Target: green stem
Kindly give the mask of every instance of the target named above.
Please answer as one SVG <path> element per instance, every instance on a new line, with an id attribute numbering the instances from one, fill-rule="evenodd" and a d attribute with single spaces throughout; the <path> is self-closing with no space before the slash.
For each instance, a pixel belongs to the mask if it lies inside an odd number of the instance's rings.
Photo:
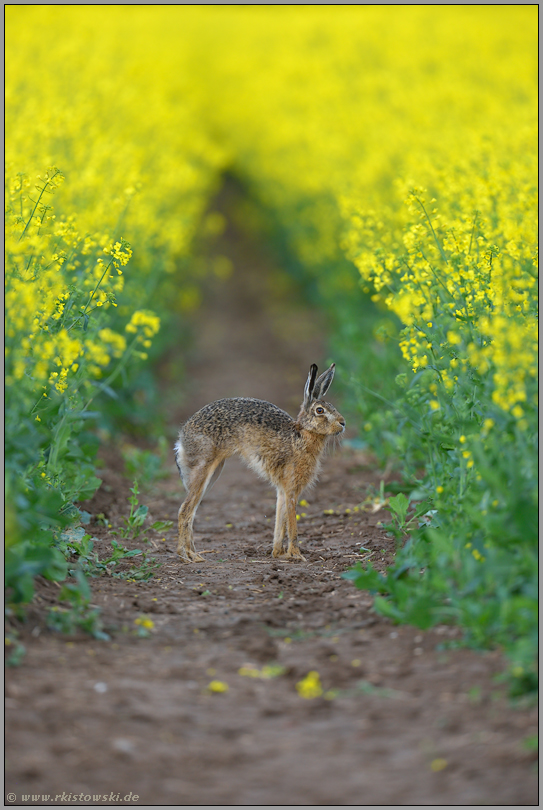
<path id="1" fill-rule="evenodd" d="M 139 336 L 136 336 L 128 348 L 117 366 L 105 381 L 96 384 L 96 387 L 99 389 L 110 385 L 126 365 L 132 354 Z M 96 391 L 84 406 L 82 412 L 86 411 L 96 396 L 99 391 Z"/>
<path id="2" fill-rule="evenodd" d="M 436 244 L 442 257 L 444 261 L 448 264 L 448 260 L 446 255 L 440 243 L 424 205 L 418 197 L 414 196 L 414 198 L 418 203 L 420 205 L 428 223 L 430 228 Z"/>
<path id="3" fill-rule="evenodd" d="M 474 235 L 477 221 L 477 217 L 479 213 L 477 209 L 474 215 L 474 219 L 471 233 L 470 238 L 470 242 L 468 251 L 468 255 L 471 255 L 471 251 L 473 240 Z"/>
<path id="4" fill-rule="evenodd" d="M 47 470 L 53 470 L 56 464 L 57 459 L 58 455 L 58 444 L 56 440 L 56 437 L 59 433 L 66 420 L 67 414 L 66 410 L 60 421 L 55 426 L 53 435 L 53 439 L 51 443 L 49 456 L 47 464 Z"/>
<path id="5" fill-rule="evenodd" d="M 431 272 L 438 284 L 443 288 L 450 299 L 454 298 L 448 289 L 446 285 L 436 272 L 421 246 L 419 248 L 422 255 L 425 260 L 426 261 Z"/>
<path id="6" fill-rule="evenodd" d="M 42 395 L 38 400 L 33 407 L 30 412 L 30 415 L 33 415 L 36 409 L 42 400 L 43 398 L 43 393 Z"/>
<path id="7" fill-rule="evenodd" d="M 67 329 L 68 332 L 81 318 L 84 318 L 92 301 L 92 300 L 113 262 L 112 258 L 109 263 L 106 267 L 95 287 L 83 311 L 72 323 Z"/>
<path id="8" fill-rule="evenodd" d="M 58 174 L 61 174 L 61 172 L 57 170 L 53 176 L 47 180 L 41 191 L 37 201 L 33 209 L 29 219 L 18 241 L 21 241 L 25 234 L 33 218 L 37 208 L 45 191 L 47 188 Z"/>
<path id="9" fill-rule="evenodd" d="M 436 473 L 433 453 L 431 444 L 429 442 L 428 447 L 429 455 L 431 468 L 432 472 L 432 476 L 434 484 L 434 490 L 436 489 L 437 485 L 437 477 Z"/>

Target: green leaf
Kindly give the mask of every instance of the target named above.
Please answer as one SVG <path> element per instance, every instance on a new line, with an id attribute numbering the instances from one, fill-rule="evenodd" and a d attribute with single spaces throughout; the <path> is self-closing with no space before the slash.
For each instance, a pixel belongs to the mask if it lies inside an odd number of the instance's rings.
<path id="1" fill-rule="evenodd" d="M 370 563 L 365 571 L 358 562 L 357 566 L 343 573 L 342 578 L 353 581 L 355 585 L 358 589 L 368 590 L 373 593 L 381 591 L 386 584 L 386 580 L 381 573 L 372 568 Z"/>
<path id="2" fill-rule="evenodd" d="M 427 629 L 435 624 L 436 620 L 435 615 L 435 601 L 433 597 L 429 595 L 423 595 L 413 600 L 405 614 L 405 619 L 408 623 L 412 624 L 421 629 Z"/>
<path id="3" fill-rule="evenodd" d="M 141 504 L 129 520 L 131 526 L 138 527 L 142 526 L 147 516 L 148 512 L 148 507 Z"/>
<path id="4" fill-rule="evenodd" d="M 162 531 L 166 529 L 170 529 L 173 524 L 174 523 L 171 521 L 158 521 L 154 523 L 153 523 L 150 528 L 157 531 Z"/>
<path id="5" fill-rule="evenodd" d="M 399 494 L 393 497 L 388 500 L 388 506 L 398 517 L 401 527 L 405 524 L 406 517 L 409 506 L 409 499 L 401 491 Z"/>
<path id="6" fill-rule="evenodd" d="M 398 622 L 405 620 L 402 611 L 393 603 L 381 596 L 376 596 L 374 600 L 374 609 L 381 614 Z"/>

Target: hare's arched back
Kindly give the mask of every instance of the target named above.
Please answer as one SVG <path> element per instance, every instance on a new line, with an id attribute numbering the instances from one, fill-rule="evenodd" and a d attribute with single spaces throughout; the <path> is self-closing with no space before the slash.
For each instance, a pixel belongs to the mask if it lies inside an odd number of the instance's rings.
<path id="1" fill-rule="evenodd" d="M 273 484 L 278 492 L 273 547 L 273 556 L 289 559 L 303 559 L 297 541 L 296 504 L 303 490 L 315 480 L 326 443 L 331 437 L 340 435 L 345 430 L 345 421 L 334 406 L 323 399 L 334 377 L 335 363 L 317 378 L 317 366 L 312 364 L 305 386 L 302 405 L 296 419 L 278 407 L 266 401 L 249 398 L 222 399 L 205 406 L 182 425 L 175 448 L 176 462 L 188 495 L 179 510 L 177 554 L 186 562 L 200 562 L 204 559 L 195 550 L 193 538 L 193 523 L 198 506 L 208 487 L 216 480 L 229 456 L 237 454 L 258 474 Z"/>

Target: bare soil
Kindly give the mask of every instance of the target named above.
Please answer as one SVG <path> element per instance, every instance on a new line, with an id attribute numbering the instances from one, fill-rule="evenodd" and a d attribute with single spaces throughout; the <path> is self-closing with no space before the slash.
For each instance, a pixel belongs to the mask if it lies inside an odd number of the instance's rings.
<path id="1" fill-rule="evenodd" d="M 93 580 L 93 604 L 99 606 L 111 641 L 98 641 L 82 633 L 69 637 L 47 630 L 45 617 L 58 594 L 57 584 L 41 579 L 26 621 L 18 628 L 27 652 L 20 666 L 6 670 L 6 796 L 5 804 L 271 805 L 538 805 L 536 759 L 523 742 L 537 731 L 536 707 L 512 707 L 496 677 L 505 666 L 500 653 L 450 648 L 459 631 L 442 625 L 426 632 L 407 626 L 396 626 L 373 611 L 371 594 L 358 590 L 340 576 L 361 555 L 385 568 L 394 558 L 394 542 L 378 524 L 389 518 L 385 511 L 359 506 L 389 478 L 368 455 L 349 446 L 335 449 L 325 461 L 319 482 L 299 510 L 300 545 L 307 562 L 288 563 L 271 558 L 275 494 L 272 488 L 233 459 L 199 508 L 196 523 L 196 549 L 204 552 L 205 563 L 185 565 L 175 556 L 175 531 L 149 532 L 149 542 L 125 540 L 122 545 L 147 549 L 161 565 L 152 579 L 142 583 L 104 576 Z M 212 249 L 231 258 L 235 269 L 228 282 L 210 281 L 205 303 L 195 320 L 196 333 L 182 399 L 170 407 L 172 444 L 177 424 L 207 402 L 222 396 L 245 395 L 267 398 L 296 415 L 309 363 L 323 357 L 325 328 L 319 315 L 303 304 L 260 247 L 230 225 Z M 103 487 L 83 506 L 93 517 L 87 528 L 103 558 L 128 508 L 129 487 L 118 446 L 113 444 L 101 450 Z M 172 456 L 166 476 L 141 495 L 152 520 L 175 520 L 183 493 Z M 312 672 L 318 672 L 323 694 L 304 697 L 297 687 Z M 152 620 L 147 637 L 138 636 L 140 618 Z"/>

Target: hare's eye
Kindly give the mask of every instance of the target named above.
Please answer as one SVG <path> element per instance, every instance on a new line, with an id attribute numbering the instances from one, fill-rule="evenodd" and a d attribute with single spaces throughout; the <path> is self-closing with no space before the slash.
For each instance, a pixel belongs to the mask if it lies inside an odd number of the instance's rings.
<path id="1" fill-rule="evenodd" d="M 325 412 L 324 408 L 320 407 L 317 407 L 315 412 L 320 415 L 324 414 Z"/>

